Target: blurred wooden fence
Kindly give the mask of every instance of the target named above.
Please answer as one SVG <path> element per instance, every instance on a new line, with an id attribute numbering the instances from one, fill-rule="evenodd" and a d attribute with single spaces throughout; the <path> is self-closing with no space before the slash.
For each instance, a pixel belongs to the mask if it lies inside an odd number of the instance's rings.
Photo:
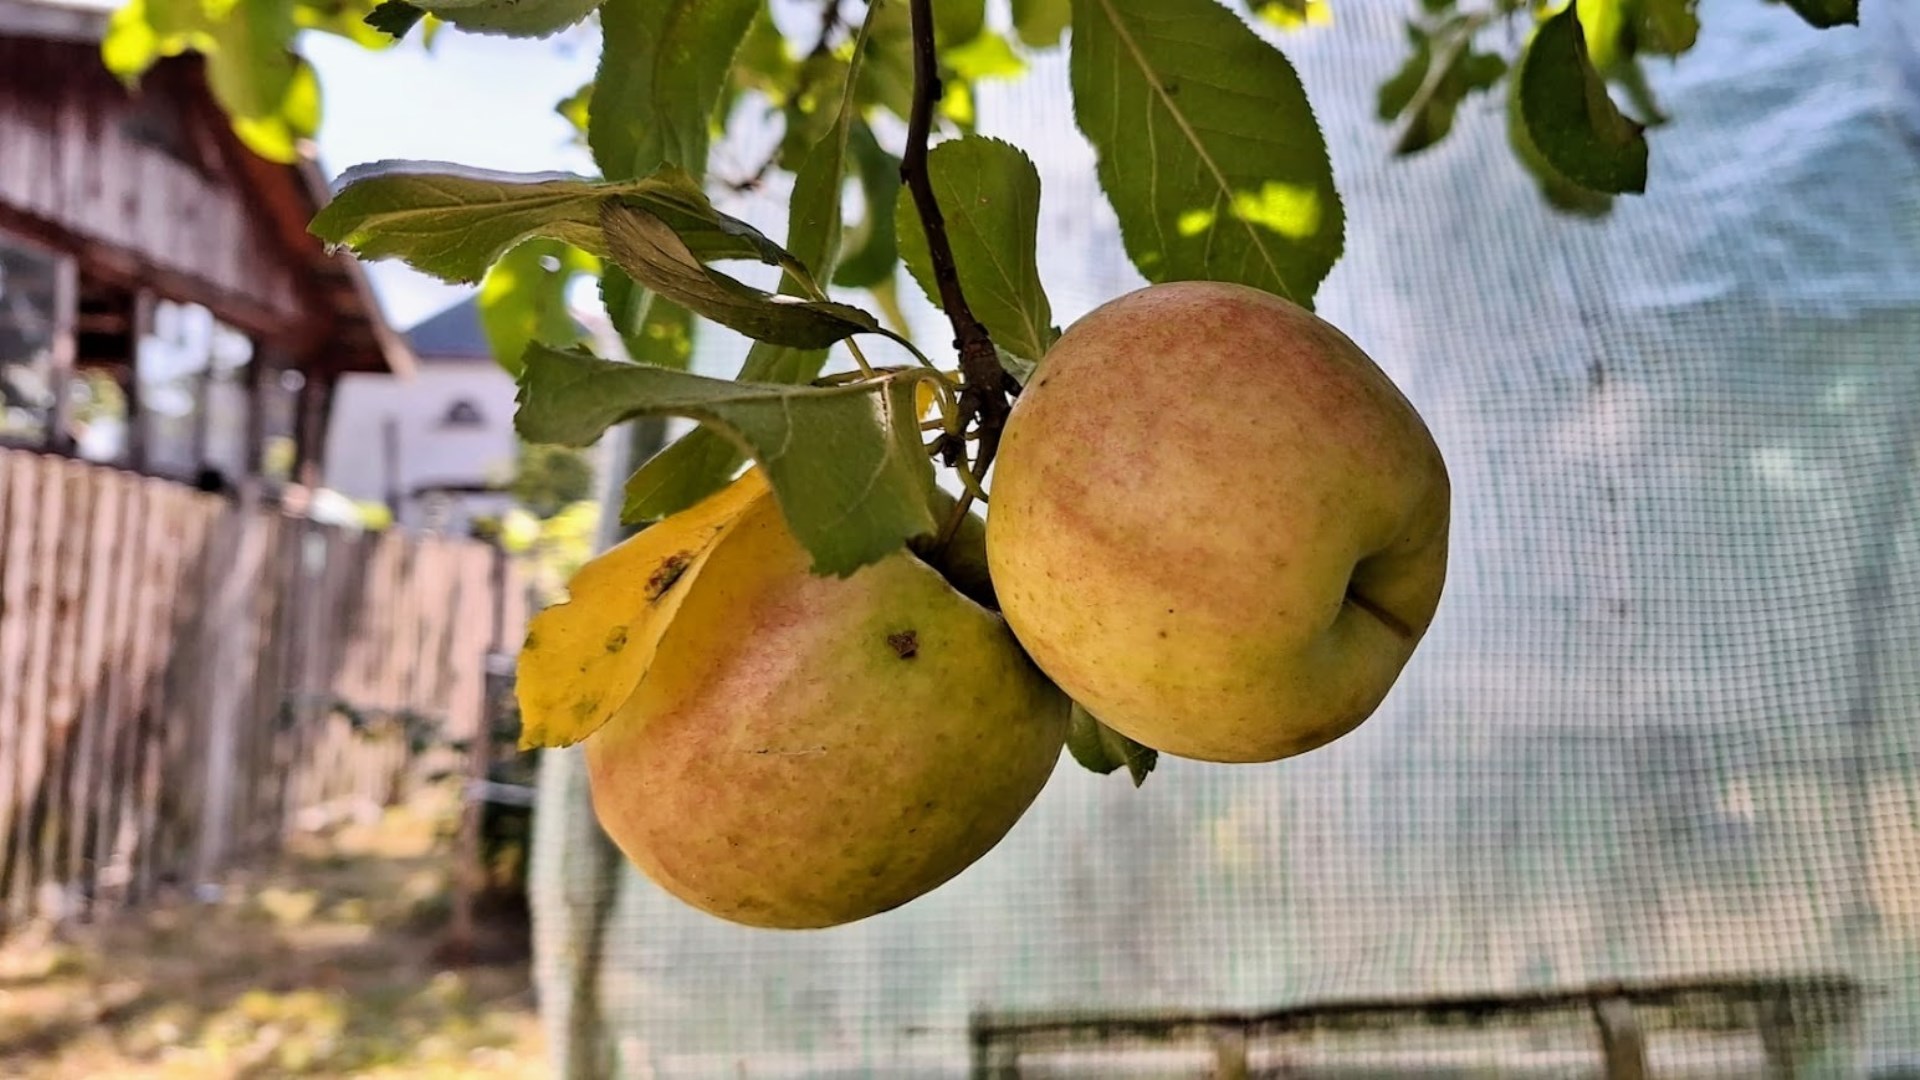
<path id="1" fill-rule="evenodd" d="M 199 493 L 182 485 L 27 452 L 0 450 L 0 931 L 31 918 L 70 918 L 138 902 L 159 887 L 204 882 L 233 860 L 272 850 L 300 820 L 338 807 L 388 803 L 430 774 L 466 771 L 485 732 L 487 655 L 495 643 L 519 640 L 525 597 L 511 565 L 480 542 L 352 532 Z"/>

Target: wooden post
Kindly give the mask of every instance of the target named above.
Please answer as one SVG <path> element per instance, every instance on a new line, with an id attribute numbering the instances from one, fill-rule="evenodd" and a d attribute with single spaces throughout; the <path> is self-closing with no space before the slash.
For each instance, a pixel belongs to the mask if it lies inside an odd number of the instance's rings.
<path id="1" fill-rule="evenodd" d="M 478 636 L 455 632 L 455 661 L 470 692 L 456 697 L 473 716 L 461 801 L 455 889 L 447 945 L 449 956 L 459 962 L 469 962 L 473 955 L 476 898 L 488 882 L 483 850 L 484 790 L 492 765 L 493 686 L 504 673 L 495 669 L 496 660 L 511 662 L 506 636 L 507 593 L 512 577 L 507 553 L 497 545 L 488 545 L 483 552 L 473 550 L 478 545 L 462 542 L 454 546 L 462 557 L 459 591 L 462 622 L 484 612 L 487 632 L 483 643 Z"/>
<path id="2" fill-rule="evenodd" d="M 1623 998 L 1610 997 L 1594 1001 L 1594 1013 L 1600 1031 L 1606 1080 L 1648 1080 L 1649 1075 L 1644 1036 L 1631 1004 Z"/>
<path id="3" fill-rule="evenodd" d="M 1211 1038 L 1215 1059 L 1214 1080 L 1248 1080 L 1249 1072 L 1247 1034 L 1244 1028 L 1233 1026 L 1219 1027 L 1213 1032 Z"/>
<path id="4" fill-rule="evenodd" d="M 70 436 L 71 386 L 77 353 L 78 265 L 74 257 L 63 255 L 57 259 L 49 379 L 53 400 L 48 422 L 47 435 L 43 445 L 56 453 L 65 454 L 72 452 L 74 441 Z"/>
<path id="5" fill-rule="evenodd" d="M 204 615 L 216 635 L 206 668 L 216 676 L 204 682 L 207 721 L 201 809 L 191 865 L 195 883 L 211 880 L 224 863 L 232 847 L 239 743 L 259 658 L 256 651 L 258 629 L 253 602 L 265 560 L 268 533 L 257 505 L 257 488 L 249 484 L 241 504 L 224 509 L 222 525 L 233 531 L 233 563 L 215 568 L 217 583 L 211 610 Z"/>
<path id="6" fill-rule="evenodd" d="M 132 337 L 131 377 L 128 381 L 128 436 L 127 466 L 138 473 L 146 470 L 148 458 L 147 431 L 144 400 L 142 395 L 140 358 L 144 344 L 152 331 L 155 298 L 152 291 L 142 288 L 135 292 Z"/>
<path id="7" fill-rule="evenodd" d="M 26 655 L 29 627 L 26 611 L 27 588 L 32 576 L 32 524 L 36 520 L 39 473 L 36 454 L 0 450 L 0 614 L 0 671 L 17 673 L 0 682 L 0 859 L 4 859 L 5 838 L 10 835 L 19 794 L 20 730 L 24 710 Z M 8 923 L 4 895 L 0 893 L 0 929 Z"/>
<path id="8" fill-rule="evenodd" d="M 25 918 L 31 911 L 35 881 L 33 854 L 37 847 L 38 805 L 46 775 L 49 730 L 48 709 L 61 528 L 64 518 L 65 487 L 55 458 L 35 457 L 30 470 L 38 473 L 38 499 L 26 508 L 24 525 L 31 545 L 29 558 L 17 564 L 28 572 L 26 604 L 19 612 L 28 626 L 24 666 L 11 667 L 25 676 L 13 680 L 20 698 L 14 714 L 18 723 L 18 768 L 13 798 L 16 809 L 4 867 L 0 867 L 7 906 L 13 918 Z M 17 515 L 23 508 L 17 500 L 13 507 Z"/>
<path id="9" fill-rule="evenodd" d="M 1804 1039 L 1795 1022 L 1794 1012 L 1788 995 L 1772 996 L 1758 1008 L 1757 1022 L 1766 1060 L 1765 1080 L 1798 1080 L 1800 1059 L 1805 1049 Z"/>
<path id="10" fill-rule="evenodd" d="M 324 458 L 327 427 L 331 409 L 335 377 L 327 372 L 309 369 L 304 374 L 304 379 L 297 400 L 296 445 L 296 479 L 307 487 L 316 487 L 324 482 Z"/>

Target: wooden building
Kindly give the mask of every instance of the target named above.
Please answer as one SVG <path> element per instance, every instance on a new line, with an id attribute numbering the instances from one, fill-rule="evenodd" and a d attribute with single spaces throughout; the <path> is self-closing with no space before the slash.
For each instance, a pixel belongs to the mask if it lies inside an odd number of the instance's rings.
<path id="1" fill-rule="evenodd" d="M 413 359 L 404 341 L 386 324 L 360 267 L 347 255 L 329 255 L 305 228 L 329 190 L 311 159 L 286 166 L 255 157 L 238 141 L 208 89 L 201 63 L 191 56 L 163 60 L 131 90 L 106 71 L 98 53 L 108 14 L 33 0 L 0 0 L 0 446 L 32 448 L 228 490 L 248 478 L 318 484 L 333 386 L 347 372 L 411 373 Z"/>

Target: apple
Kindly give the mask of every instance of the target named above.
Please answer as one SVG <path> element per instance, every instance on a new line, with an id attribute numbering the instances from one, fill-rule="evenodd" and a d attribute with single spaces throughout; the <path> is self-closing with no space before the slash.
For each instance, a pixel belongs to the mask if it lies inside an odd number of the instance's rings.
<path id="1" fill-rule="evenodd" d="M 668 892 L 715 916 L 758 927 L 813 928 L 846 923 L 898 907 L 948 881 L 997 845 L 1036 797 L 1055 768 L 1067 731 L 1069 703 L 1028 660 L 1000 617 L 953 588 L 941 573 L 904 549 L 845 578 L 815 576 L 771 495 L 760 495 L 669 591 L 685 588 L 632 695 L 585 744 L 592 803 L 603 828 L 630 860 Z"/>
<path id="2" fill-rule="evenodd" d="M 1105 304 L 1074 324 L 1048 353 L 1017 400 L 1000 442 L 986 529 L 988 564 L 1003 615 L 1040 668 L 1099 720 L 1142 744 L 1173 755 L 1219 762 L 1268 762 L 1312 750 L 1354 729 L 1379 707 L 1431 622 L 1443 588 L 1447 558 L 1450 483 L 1441 454 L 1418 413 L 1381 370 L 1339 330 L 1295 304 L 1251 287 L 1183 281 L 1147 287 Z"/>

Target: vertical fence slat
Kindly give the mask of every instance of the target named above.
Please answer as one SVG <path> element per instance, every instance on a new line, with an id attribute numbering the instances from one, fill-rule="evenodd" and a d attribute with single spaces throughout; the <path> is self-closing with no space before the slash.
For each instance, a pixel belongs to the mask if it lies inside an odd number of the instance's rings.
<path id="1" fill-rule="evenodd" d="M 24 677 L 19 680 L 21 703 L 16 713 L 19 729 L 14 822 L 0 879 L 11 923 L 30 918 L 35 885 L 35 831 L 42 817 L 37 811 L 47 770 L 49 684 L 53 666 L 53 627 L 57 597 L 57 570 L 66 492 L 55 459 L 39 459 L 39 495 L 33 509 L 31 552 L 24 564 L 30 568 L 25 609 L 27 628 Z"/>
<path id="2" fill-rule="evenodd" d="M 68 917 L 73 900 L 70 868 L 66 859 L 74 823 L 67 813 L 81 709 L 91 681 L 83 675 L 80 652 L 86 617 L 84 594 L 92 562 L 92 541 L 98 489 L 90 480 L 96 470 L 82 462 L 66 461 L 58 470 L 68 511 L 56 555 L 52 653 L 48 686 L 48 734 L 46 774 L 35 809 L 37 821 L 33 834 L 35 873 L 49 908 L 39 913 L 54 918 Z"/>
<path id="3" fill-rule="evenodd" d="M 152 726 L 150 719 L 164 704 L 162 674 L 173 639 L 161 605 L 174 598 L 164 595 L 172 556 L 178 549 L 178 537 L 171 534 L 171 490 L 159 481 L 137 482 L 134 495 L 140 532 L 128 540 L 135 552 L 129 561 L 135 573 L 125 600 L 128 611 L 127 668 L 124 682 L 126 695 L 110 752 L 109 782 L 102 822 L 101 901 L 114 906 L 130 902 L 137 893 L 139 862 L 145 853 L 141 844 L 139 799 L 145 731 Z"/>
<path id="4" fill-rule="evenodd" d="M 100 779 L 92 806 L 92 903 L 96 908 L 108 906 L 125 892 L 126 880 L 114 861 L 119 834 L 119 816 L 131 775 L 127 733 L 133 728 L 144 692 L 144 665 L 151 642 L 139 602 L 149 571 L 150 531 L 155 523 L 147 486 L 135 479 L 120 483 L 125 525 L 116 544 L 117 563 L 114 583 L 106 691 L 100 739 Z"/>
<path id="5" fill-rule="evenodd" d="M 316 806 L 386 804 L 427 778 L 456 772 L 485 776 L 486 653 L 497 621 L 518 640 L 519 574 L 476 541 L 342 530 L 207 496 L 177 484 L 31 453 L 0 450 L 0 919 L 0 932 L 37 913 L 66 919 L 140 902 L 165 881 L 201 881 L 232 860 L 270 851 Z"/>
<path id="6" fill-rule="evenodd" d="M 116 578 L 113 555 L 122 511 L 115 474 L 105 470 L 82 469 L 82 481 L 91 489 L 92 513 L 84 547 L 84 591 L 80 601 L 74 682 L 75 701 L 71 761 L 62 812 L 67 823 L 59 854 L 61 876 L 75 905 L 69 914 L 83 914 L 91 885 L 87 855 L 91 830 L 90 795 L 97 771 L 102 712 L 106 695 L 106 673 L 103 662 L 109 638 L 108 604 Z"/>
<path id="7" fill-rule="evenodd" d="M 19 801 L 21 762 L 20 729 L 27 683 L 27 637 L 31 629 L 27 601 L 32 569 L 33 524 L 39 477 L 32 454 L 0 452 L 0 472 L 5 472 L 5 513 L 0 518 L 0 859 L 4 859 L 5 838 L 11 836 Z M 4 894 L 0 894 L 0 926 L 9 923 Z"/>

